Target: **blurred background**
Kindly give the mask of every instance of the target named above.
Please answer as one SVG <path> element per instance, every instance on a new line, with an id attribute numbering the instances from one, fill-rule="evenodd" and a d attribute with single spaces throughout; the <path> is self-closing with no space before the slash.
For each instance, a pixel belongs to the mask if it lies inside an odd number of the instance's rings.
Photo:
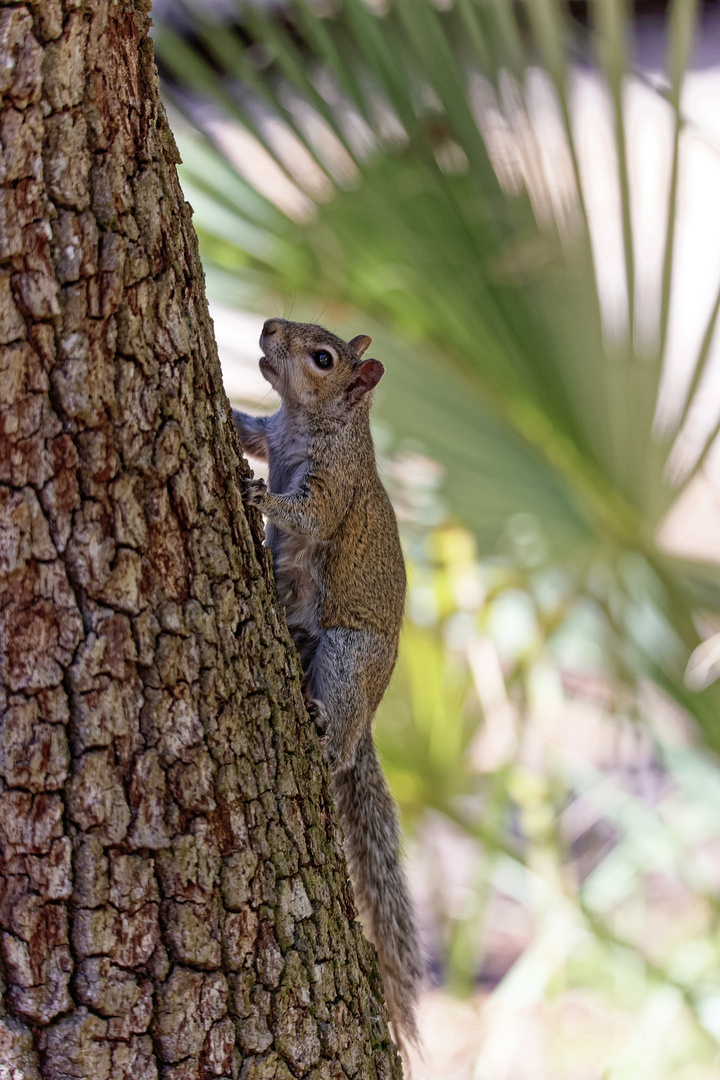
<path id="1" fill-rule="evenodd" d="M 277 407 L 257 368 L 259 327 L 271 315 L 322 323 L 343 337 L 368 332 L 387 370 L 374 405 L 376 444 L 402 527 L 411 585 L 400 662 L 377 722 L 378 747 L 403 816 L 411 878 L 432 973 L 420 1016 L 427 1057 L 413 1068 L 417 1080 L 708 1080 L 720 1077 L 720 446 L 720 15 L 714 4 L 610 0 L 301 0 L 274 4 L 211 0 L 154 0 L 155 42 L 168 110 L 183 161 L 180 176 L 197 228 L 228 395 L 253 412 Z"/>

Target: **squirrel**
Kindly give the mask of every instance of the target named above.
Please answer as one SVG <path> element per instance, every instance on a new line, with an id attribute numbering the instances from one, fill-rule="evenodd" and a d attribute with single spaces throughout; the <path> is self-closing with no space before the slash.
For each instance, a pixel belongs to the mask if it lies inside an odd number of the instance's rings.
<path id="1" fill-rule="evenodd" d="M 396 1039 L 418 1043 L 416 1008 L 424 969 L 413 910 L 398 853 L 400 838 L 397 810 L 377 757 L 371 730 L 374 716 L 395 666 L 406 591 L 405 569 L 394 510 L 378 475 L 369 421 L 372 392 L 385 371 L 378 359 L 361 360 L 372 339 L 360 334 L 347 343 L 322 327 L 272 318 L 263 323 L 261 373 L 280 395 L 282 407 L 270 417 L 250 416 L 233 409 L 234 423 L 245 452 L 269 464 L 269 488 L 263 479 L 244 480 L 245 499 L 266 516 L 266 542 L 271 551 L 278 593 L 303 665 L 305 701 L 318 729 L 331 773 L 332 791 L 345 836 L 345 851 L 356 900 L 365 930 L 378 951 L 386 999 Z"/>

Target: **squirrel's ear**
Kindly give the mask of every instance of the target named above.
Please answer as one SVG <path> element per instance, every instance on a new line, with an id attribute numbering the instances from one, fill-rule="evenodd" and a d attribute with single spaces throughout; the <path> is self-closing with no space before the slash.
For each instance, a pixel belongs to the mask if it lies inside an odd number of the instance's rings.
<path id="1" fill-rule="evenodd" d="M 351 349 L 356 353 L 358 357 L 362 357 L 372 342 L 372 338 L 362 334 L 355 337 L 348 343 Z"/>
<path id="2" fill-rule="evenodd" d="M 346 396 L 349 401 L 357 401 L 366 393 L 374 388 L 383 376 L 385 370 L 383 365 L 377 359 L 370 359 L 361 365 L 357 372 L 355 377 L 346 390 Z"/>

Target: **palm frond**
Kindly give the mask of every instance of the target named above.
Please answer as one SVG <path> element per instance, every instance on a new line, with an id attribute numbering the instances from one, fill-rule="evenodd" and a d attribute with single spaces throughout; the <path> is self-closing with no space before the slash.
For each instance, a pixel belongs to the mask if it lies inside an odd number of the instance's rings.
<path id="1" fill-rule="evenodd" d="M 718 579 L 712 564 L 693 568 L 660 552 L 655 533 L 678 492 L 667 482 L 670 436 L 685 433 L 710 368 L 719 302 L 709 312 L 681 407 L 658 409 L 667 362 L 677 260 L 678 193 L 683 173 L 683 88 L 697 15 L 696 0 L 674 0 L 668 30 L 667 91 L 650 90 L 632 69 L 632 32 L 623 0 L 596 0 L 591 28 L 579 27 L 565 7 L 548 0 L 436 3 L 427 0 L 388 0 L 387 6 L 346 0 L 329 7 L 302 0 L 278 7 L 238 2 L 234 20 L 214 21 L 201 4 L 187 6 L 193 42 L 161 24 L 155 39 L 169 101 L 188 126 L 178 132 L 186 190 L 195 210 L 211 295 L 267 310 L 281 298 L 285 313 L 308 319 L 326 309 L 337 331 L 371 329 L 391 363 L 377 409 L 400 436 L 414 440 L 447 468 L 446 494 L 455 512 L 476 531 L 485 552 L 495 549 L 514 513 L 532 513 L 547 542 L 548 558 L 573 560 L 583 574 L 601 557 L 616 567 L 628 552 L 644 560 L 662 586 L 654 602 L 681 642 L 676 659 L 634 648 L 631 662 L 651 675 L 694 712 L 707 734 L 720 745 L 717 687 L 693 695 L 682 684 L 684 662 L 700 640 L 694 622 L 699 582 Z M 657 196 L 664 212 L 656 303 L 643 278 L 639 202 L 644 198 L 630 153 L 631 95 L 642 90 L 672 110 L 666 186 Z M 718 432 L 710 430 L 683 473 L 683 479 L 703 462 Z M 588 123 L 579 106 L 584 95 L 595 102 L 598 118 Z M 717 590 L 706 589 L 705 607 L 719 611 Z M 614 203 L 615 213 L 599 213 L 604 197 Z M 373 325 L 358 327 L 357 311 Z"/>

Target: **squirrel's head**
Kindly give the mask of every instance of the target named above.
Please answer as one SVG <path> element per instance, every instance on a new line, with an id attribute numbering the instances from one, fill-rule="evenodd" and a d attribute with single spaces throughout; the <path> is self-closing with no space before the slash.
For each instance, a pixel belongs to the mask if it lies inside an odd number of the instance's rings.
<path id="1" fill-rule="evenodd" d="M 286 403 L 311 411 L 333 409 L 350 410 L 370 401 L 369 393 L 377 384 L 384 373 L 384 366 L 376 359 L 361 360 L 371 341 L 369 336 L 360 334 L 347 343 L 318 325 L 299 323 L 273 318 L 265 322 L 260 340 L 264 355 L 259 362 L 262 373 Z"/>

